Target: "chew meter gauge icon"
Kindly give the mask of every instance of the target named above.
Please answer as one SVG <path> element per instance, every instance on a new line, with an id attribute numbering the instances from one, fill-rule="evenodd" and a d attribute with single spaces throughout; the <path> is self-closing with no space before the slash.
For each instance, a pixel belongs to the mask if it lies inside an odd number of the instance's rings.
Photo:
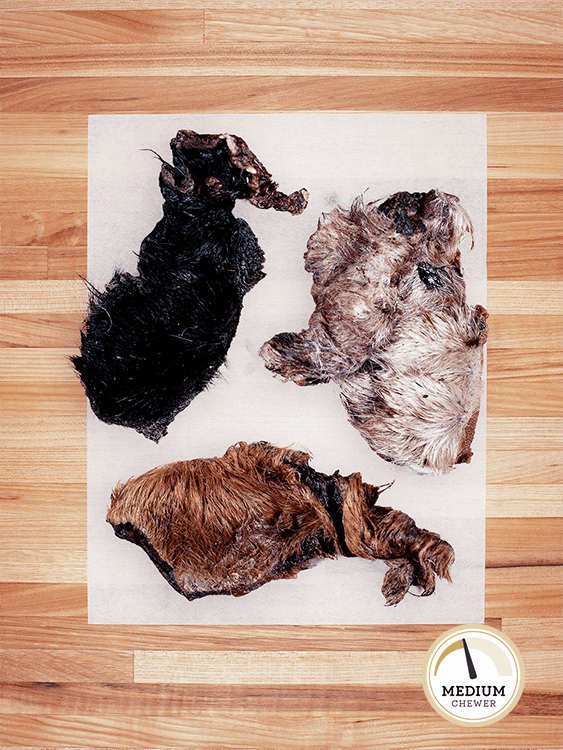
<path id="1" fill-rule="evenodd" d="M 471 654 L 470 646 L 472 650 L 478 650 L 489 656 L 497 668 L 499 676 L 509 676 L 513 673 L 510 661 L 502 649 L 495 643 L 481 637 L 463 638 L 460 640 L 455 641 L 443 651 L 436 662 L 435 671 L 436 676 L 440 665 L 449 654 L 459 649 L 463 649 L 466 661 L 469 678 L 473 680 L 478 678 Z"/>
<path id="2" fill-rule="evenodd" d="M 429 702 L 438 713 L 451 722 L 465 726 L 481 726 L 499 721 L 512 710 L 520 698 L 524 685 L 524 668 L 521 656 L 513 642 L 499 631 L 484 625 L 458 627 L 448 631 L 432 645 L 426 657 L 423 674 L 423 686 Z"/>

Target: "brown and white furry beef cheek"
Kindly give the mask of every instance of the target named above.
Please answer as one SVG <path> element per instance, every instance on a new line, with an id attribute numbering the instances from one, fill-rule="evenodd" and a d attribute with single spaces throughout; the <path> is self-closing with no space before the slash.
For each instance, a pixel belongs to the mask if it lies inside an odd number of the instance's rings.
<path id="1" fill-rule="evenodd" d="M 397 193 L 381 205 L 363 203 L 359 198 L 348 212 L 339 207 L 320 219 L 317 231 L 309 238 L 304 267 L 314 275 L 311 292 L 316 306 L 306 331 L 277 334 L 260 349 L 267 369 L 302 386 L 331 381 L 338 384 L 351 421 L 373 449 L 385 459 L 424 472 L 443 474 L 472 457 L 470 447 L 479 411 L 482 388 L 483 348 L 487 335 L 487 312 L 482 306 L 470 307 L 467 303 L 460 258 L 460 244 L 466 234 L 472 235 L 471 221 L 456 197 L 435 191 L 424 194 Z"/>
<path id="2" fill-rule="evenodd" d="M 327 475 L 310 468 L 308 454 L 262 442 L 250 444 L 240 443 L 228 449 L 223 457 L 179 462 L 155 469 L 114 488 L 107 517 L 117 536 L 141 546 L 173 588 L 190 600 L 213 594 L 243 595 L 272 580 L 293 577 L 315 560 L 342 555 L 384 560 L 390 568 L 383 589 L 388 604 L 397 604 L 412 585 L 420 587 L 422 596 L 434 592 L 436 574 L 448 580 L 454 555 L 451 546 L 434 533 L 418 528 L 412 519 L 399 511 L 378 506 L 379 488 L 363 483 L 358 473 L 345 478 L 338 473 Z"/>

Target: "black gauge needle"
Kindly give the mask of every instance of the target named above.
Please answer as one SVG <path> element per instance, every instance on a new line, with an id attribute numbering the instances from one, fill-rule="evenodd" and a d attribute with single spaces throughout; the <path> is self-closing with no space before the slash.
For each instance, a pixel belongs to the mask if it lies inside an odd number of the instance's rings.
<path id="1" fill-rule="evenodd" d="M 476 679 L 477 675 L 469 650 L 468 646 L 464 637 L 462 640 L 465 654 L 467 663 L 468 671 L 470 679 Z"/>

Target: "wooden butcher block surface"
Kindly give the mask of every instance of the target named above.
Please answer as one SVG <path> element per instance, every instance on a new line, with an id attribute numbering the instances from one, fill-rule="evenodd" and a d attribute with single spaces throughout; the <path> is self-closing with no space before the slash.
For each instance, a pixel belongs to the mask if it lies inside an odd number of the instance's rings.
<path id="1" fill-rule="evenodd" d="M 283 750 L 334 750 L 487 748 L 548 750 L 563 747 L 562 433 L 563 5 L 557 0 L 377 1 L 299 2 L 147 0 L 3 0 L 0 12 L 1 366 L 0 649 L 0 743 L 1 747 L 159 748 Z M 77 350 L 85 306 L 87 195 L 87 134 L 88 114 L 204 112 L 289 112 L 294 111 L 428 112 L 485 113 L 488 117 L 488 312 L 486 623 L 508 635 L 520 648 L 526 667 L 526 686 L 517 707 L 498 723 L 478 728 L 457 727 L 436 714 L 425 699 L 420 676 L 425 653 L 447 626 L 105 626 L 88 624 L 86 522 L 86 398 L 67 361 Z"/>

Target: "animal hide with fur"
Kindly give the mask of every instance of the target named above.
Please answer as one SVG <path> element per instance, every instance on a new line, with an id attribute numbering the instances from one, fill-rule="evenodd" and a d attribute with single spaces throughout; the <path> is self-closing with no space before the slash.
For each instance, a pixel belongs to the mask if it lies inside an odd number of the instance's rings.
<path id="1" fill-rule="evenodd" d="M 358 472 L 345 478 L 337 472 L 330 476 L 316 471 L 309 466 L 309 454 L 288 448 L 281 449 L 265 442 L 251 444 L 241 443 L 229 448 L 223 457 L 176 462 L 155 469 L 114 488 L 107 517 L 117 536 L 139 545 L 148 555 L 171 586 L 190 600 L 213 594 L 243 595 L 274 579 L 293 577 L 316 559 L 341 555 L 384 560 L 389 567 L 382 588 L 387 604 L 398 604 L 412 585 L 420 587 L 422 596 L 433 594 L 437 575 L 450 581 L 449 570 L 454 558 L 453 548 L 436 534 L 417 527 L 412 518 L 397 510 L 376 505 L 382 489 L 362 482 Z"/>
<path id="2" fill-rule="evenodd" d="M 223 362 L 236 331 L 245 294 L 264 276 L 262 269 L 264 257 L 255 235 L 245 221 L 231 214 L 237 199 L 246 199 L 257 207 L 300 214 L 308 202 L 304 189 L 289 196 L 277 191 L 277 184 L 240 137 L 233 135 L 200 135 L 192 131 L 180 131 L 171 142 L 173 166 L 163 161 L 159 185 L 164 198 L 163 217 L 142 243 L 138 257 L 137 276 L 117 271 L 103 292 L 91 287 L 88 314 L 82 333 L 81 354 L 72 359 L 96 415 L 104 422 L 130 427 L 157 442 L 177 415 L 208 385 Z"/>
<path id="3" fill-rule="evenodd" d="M 398 193 L 379 206 L 357 199 L 349 211 L 339 207 L 320 219 L 317 231 L 311 236 L 305 256 L 305 268 L 314 276 L 311 293 L 316 304 L 307 329 L 299 333 L 280 333 L 262 346 L 261 353 L 267 368 L 277 375 L 303 386 L 332 381 L 338 384 L 351 423 L 382 458 L 418 471 L 442 474 L 471 459 L 471 445 L 478 416 L 482 386 L 483 349 L 487 335 L 487 312 L 482 306 L 471 307 L 467 304 L 459 247 L 466 232 L 472 235 L 472 223 L 456 197 L 434 190 L 427 193 Z"/>

